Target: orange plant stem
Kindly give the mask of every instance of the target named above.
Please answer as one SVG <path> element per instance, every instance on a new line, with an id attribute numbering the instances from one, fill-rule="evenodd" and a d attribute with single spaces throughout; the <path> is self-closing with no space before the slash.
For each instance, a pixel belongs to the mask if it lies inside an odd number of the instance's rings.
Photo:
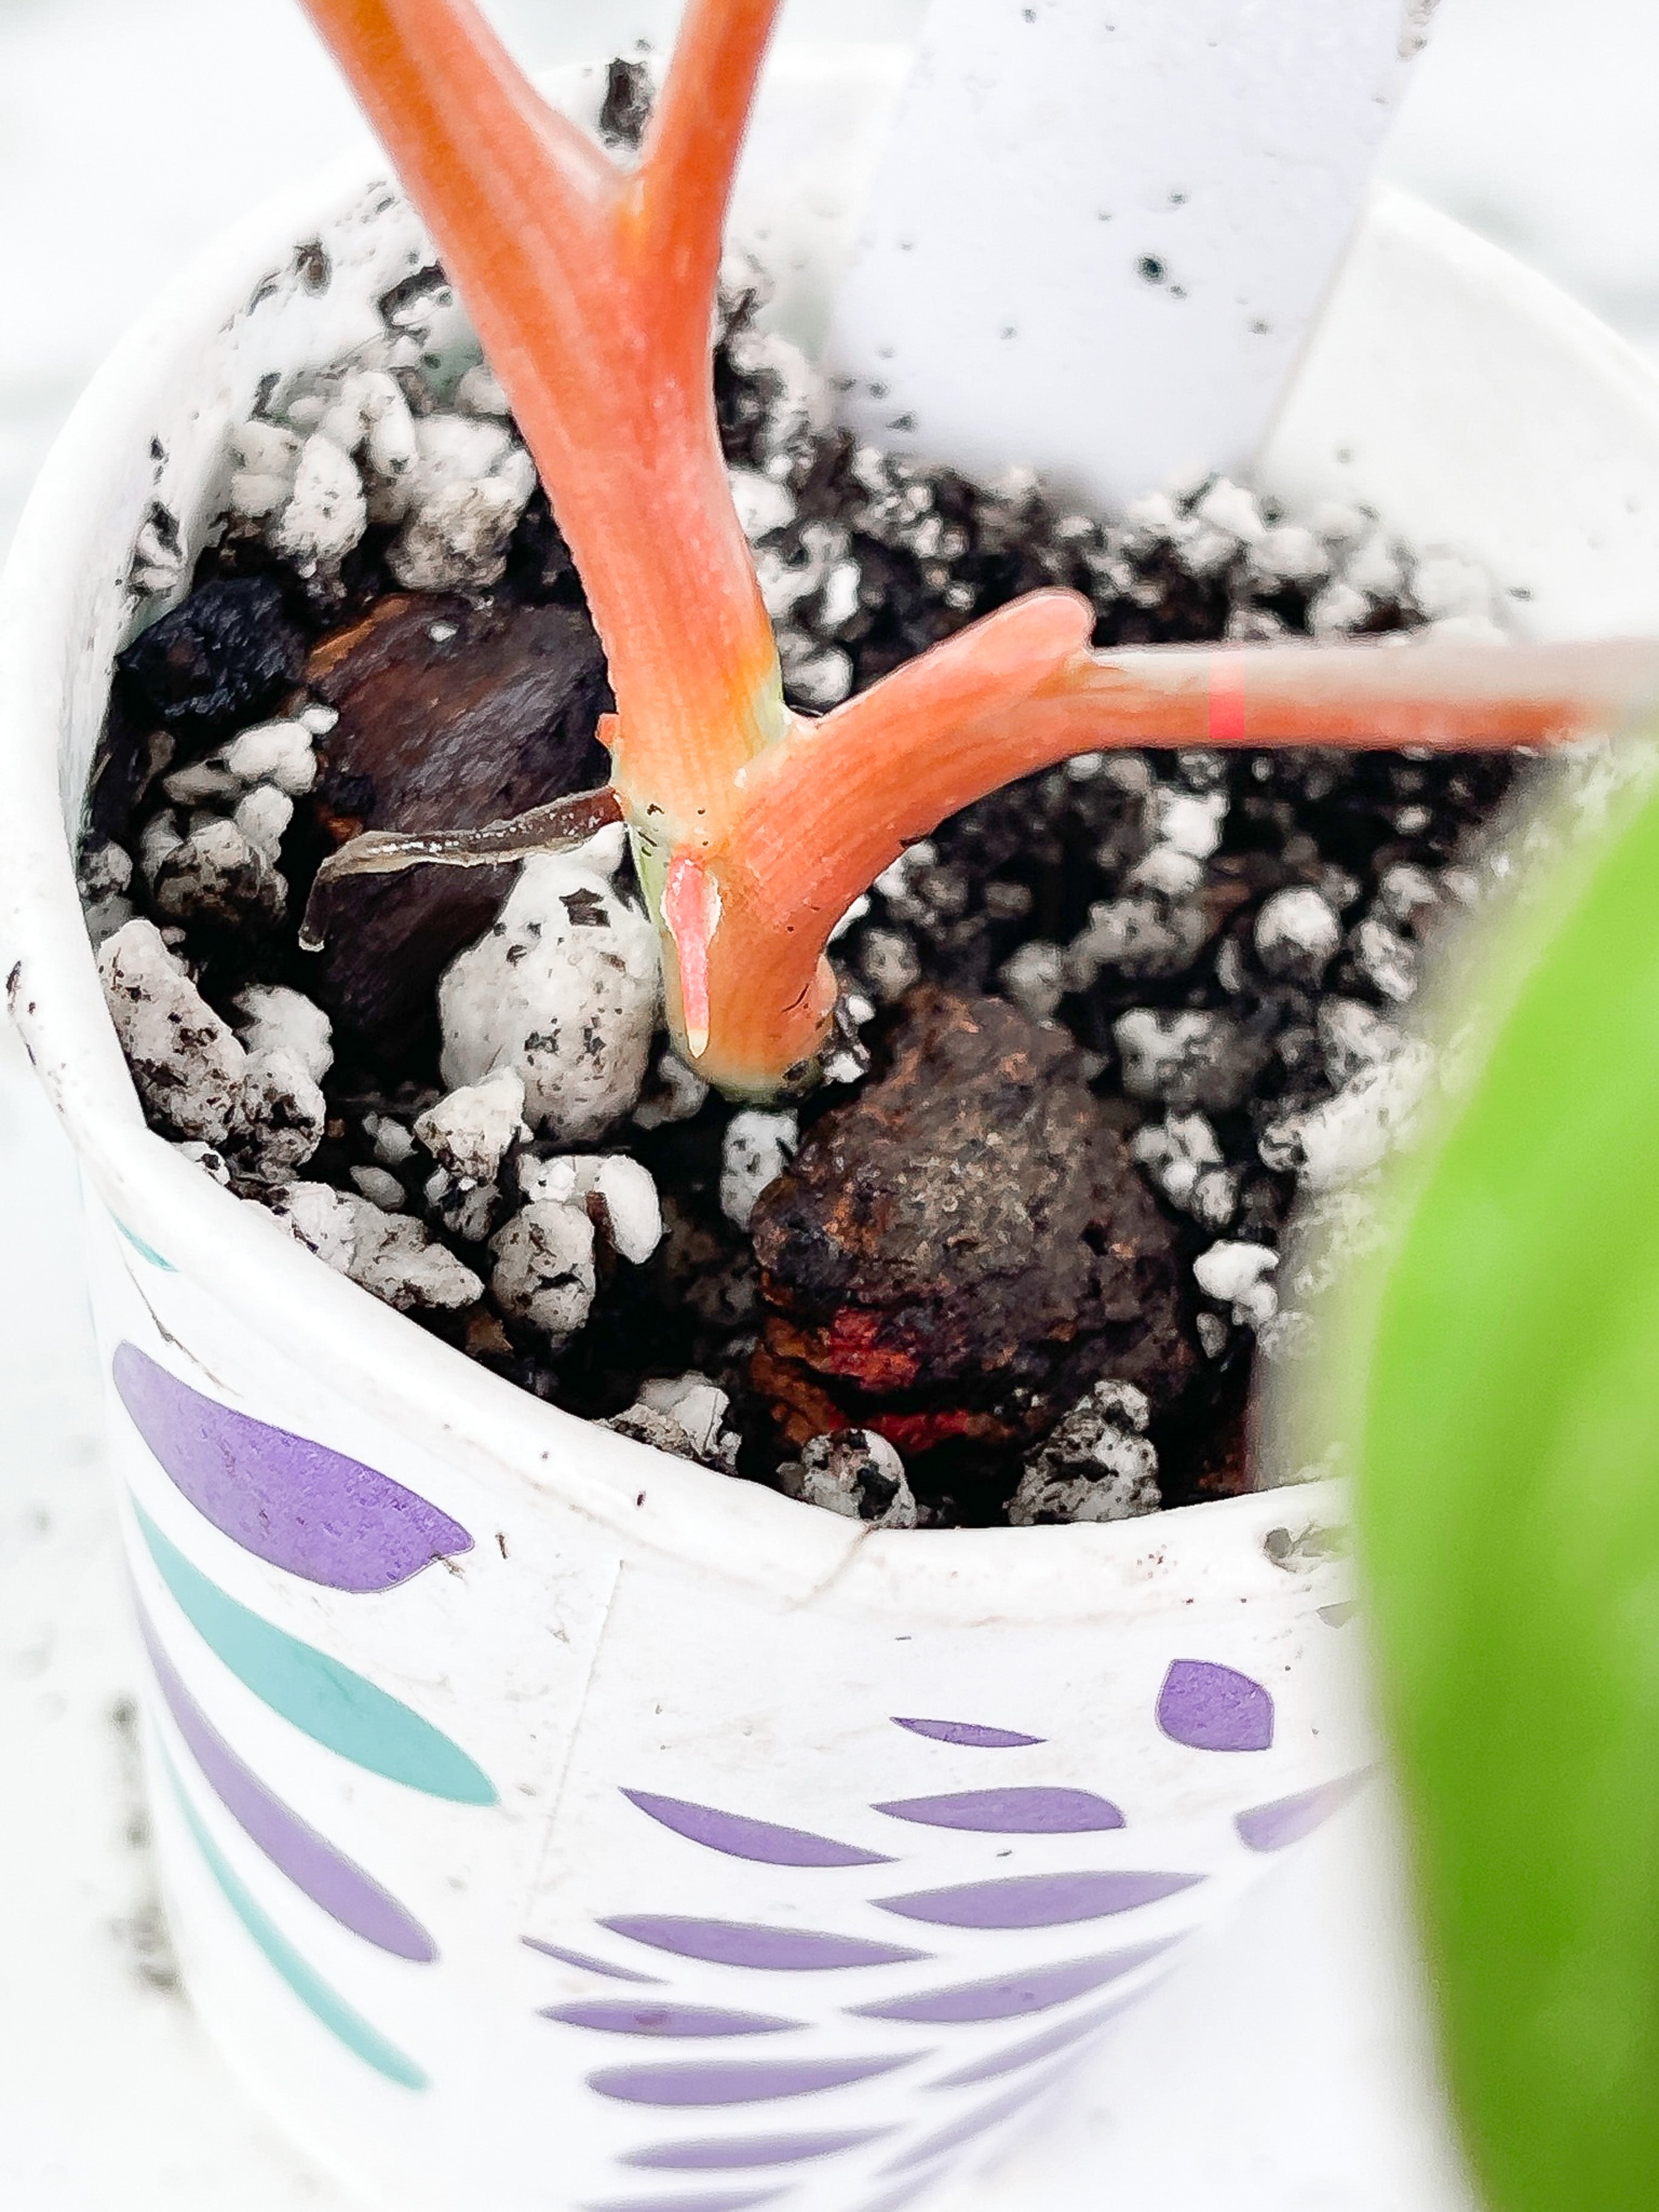
<path id="1" fill-rule="evenodd" d="M 1110 746 L 1320 744 L 1470 747 L 1544 744 L 1612 723 L 1659 683 L 1659 647 L 1372 647 L 1088 652 L 1093 613 L 1077 594 L 1040 592 L 974 626 L 817 723 L 785 708 L 775 648 L 720 453 L 709 370 L 710 325 L 726 205 L 778 0 L 690 0 L 640 167 L 627 173 L 537 96 L 469 0 L 307 0 L 428 220 L 540 470 L 605 642 L 618 713 L 609 727 L 614 781 L 663 935 L 669 1010 L 681 1046 L 708 1079 L 731 1090 L 766 1094 L 820 1042 L 834 995 L 823 949 L 839 915 L 905 845 L 965 804 L 1067 755 Z"/>
<path id="2" fill-rule="evenodd" d="M 539 98 L 469 0 L 306 0 L 425 216 L 510 399 L 575 560 L 605 649 L 617 702 L 617 784 L 638 826 L 657 823 L 667 847 L 710 836 L 736 769 L 785 726 L 775 648 L 722 465 L 709 372 L 710 313 L 724 210 L 750 95 L 778 0 L 693 0 L 642 167 L 629 176 Z"/>
<path id="3" fill-rule="evenodd" d="M 1620 725 L 1639 704 L 1659 696 L 1659 645 L 1652 641 L 1495 647 L 1451 645 L 1156 648 L 1101 654 L 1082 649 L 1091 617 L 1086 600 L 1051 591 L 1017 602 L 898 672 L 759 763 L 733 836 L 711 864 L 720 912 L 708 959 L 711 1044 L 702 1071 L 730 1090 L 763 1091 L 783 1066 L 811 1056 L 833 998 L 822 959 L 830 933 L 848 906 L 904 848 L 952 813 L 1011 781 L 1082 752 L 1114 748 L 1305 746 L 1467 750 L 1549 746 Z"/>

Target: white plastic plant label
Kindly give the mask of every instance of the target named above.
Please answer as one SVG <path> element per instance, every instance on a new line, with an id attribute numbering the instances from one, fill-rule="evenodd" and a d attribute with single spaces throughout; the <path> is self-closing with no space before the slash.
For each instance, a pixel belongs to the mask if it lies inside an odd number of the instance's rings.
<path id="1" fill-rule="evenodd" d="M 872 440 L 987 471 L 1018 460 L 1048 472 L 1091 503 L 1112 509 L 1188 470 L 1242 471 L 1254 455 L 1358 218 L 1376 151 L 1434 0 L 934 0 L 831 330 L 830 366 L 851 380 L 845 411 Z"/>

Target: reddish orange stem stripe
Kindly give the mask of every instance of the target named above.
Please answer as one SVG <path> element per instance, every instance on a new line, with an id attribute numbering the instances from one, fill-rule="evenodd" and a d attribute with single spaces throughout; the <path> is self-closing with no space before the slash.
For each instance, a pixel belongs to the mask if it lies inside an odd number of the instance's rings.
<path id="1" fill-rule="evenodd" d="M 1222 747 L 1240 745 L 1245 742 L 1246 704 L 1243 685 L 1223 656 L 1217 656 L 1212 663 L 1209 702 L 1207 743 Z"/>

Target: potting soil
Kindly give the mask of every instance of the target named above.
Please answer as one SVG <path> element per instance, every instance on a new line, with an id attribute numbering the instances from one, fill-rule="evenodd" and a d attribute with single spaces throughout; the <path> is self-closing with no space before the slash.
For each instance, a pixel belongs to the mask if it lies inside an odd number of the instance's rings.
<path id="1" fill-rule="evenodd" d="M 320 957 L 300 951 L 296 927 L 318 861 L 361 827 L 472 827 L 604 779 L 594 726 L 611 700 L 580 583 L 489 371 L 454 374 L 459 309 L 434 269 L 387 295 L 380 348 L 289 383 L 238 435 L 227 513 L 185 594 L 122 655 L 82 861 L 88 915 L 117 1023 L 153 1127 L 334 1266 L 521 1389 L 653 1443 L 886 1528 L 1112 1518 L 1233 1492 L 1258 1480 L 1249 1410 L 1263 1366 L 1299 1355 L 1312 1277 L 1279 1261 L 1292 1208 L 1316 1209 L 1350 1244 L 1367 1234 L 1364 1179 L 1407 1128 L 1434 1066 L 1403 1027 L 1433 932 L 1507 861 L 1484 841 L 1516 769 L 1510 759 L 1312 751 L 1088 754 L 969 807 L 906 853 L 855 907 L 832 945 L 842 1000 L 818 1086 L 765 1111 L 711 1097 L 659 1031 L 653 951 L 618 832 L 514 870 L 432 871 L 341 887 Z M 713 384 L 721 434 L 795 708 L 822 711 L 1021 591 L 1057 582 L 1090 596 L 1101 645 L 1503 627 L 1485 576 L 1452 556 L 1413 554 L 1356 508 L 1286 518 L 1239 483 L 1200 479 L 1154 494 L 1113 521 L 1076 511 L 1018 470 L 988 484 L 854 442 L 804 356 L 765 326 L 763 273 L 726 270 Z M 147 585 L 176 586 L 176 522 L 158 513 L 146 539 Z"/>

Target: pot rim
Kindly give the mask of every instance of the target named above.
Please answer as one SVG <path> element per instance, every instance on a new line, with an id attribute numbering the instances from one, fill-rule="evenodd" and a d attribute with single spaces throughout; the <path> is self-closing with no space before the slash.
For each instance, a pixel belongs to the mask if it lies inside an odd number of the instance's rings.
<path id="1" fill-rule="evenodd" d="M 58 741 L 87 677 L 106 694 L 109 656 L 66 652 L 99 588 L 99 526 L 114 520 L 112 489 L 148 466 L 140 431 L 155 396 L 173 386 L 181 352 L 241 311 L 260 272 L 290 262 L 296 242 L 386 187 L 385 155 L 353 154 L 262 205 L 194 260 L 118 345 L 93 379 L 52 449 L 26 507 L 0 586 L 0 773 L 10 777 L 12 805 L 0 816 L 0 961 L 22 1037 L 89 1180 L 119 1219 L 322 1380 L 430 1447 L 435 1441 L 490 1488 L 519 1492 L 520 1505 L 556 1501 L 642 1549 L 769 1589 L 785 1604 L 816 1597 L 860 1556 L 871 1603 L 929 1616 L 1060 1619 L 1111 1612 L 1174 1556 L 1248 1539 L 1248 1530 L 1343 1517 L 1344 1486 L 1330 1480 L 1179 1509 L 1141 1521 L 1042 1528 L 878 1532 L 592 1426 L 492 1374 L 317 1261 L 258 1208 L 236 1200 L 149 1130 L 103 1002 L 64 828 L 82 802 L 59 787 Z M 1414 236 L 1471 279 L 1554 326 L 1603 376 L 1626 379 L 1638 357 L 1546 280 L 1398 191 L 1375 196 L 1367 222 Z M 124 578 L 131 544 L 118 548 Z"/>

